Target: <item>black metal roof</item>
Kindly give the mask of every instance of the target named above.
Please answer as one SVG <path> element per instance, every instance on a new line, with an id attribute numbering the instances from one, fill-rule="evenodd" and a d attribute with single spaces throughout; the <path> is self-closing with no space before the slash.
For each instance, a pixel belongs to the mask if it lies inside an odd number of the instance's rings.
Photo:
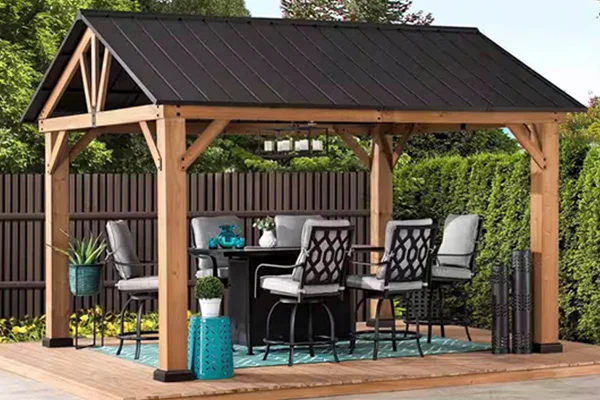
<path id="1" fill-rule="evenodd" d="M 34 121 L 87 26 L 96 34 L 102 45 L 108 47 L 117 61 L 112 65 L 106 108 L 113 109 L 147 103 L 287 107 L 351 108 L 442 111 L 548 111 L 567 112 L 585 110 L 583 105 L 521 62 L 474 28 L 344 23 L 272 19 L 200 17 L 95 11 L 81 11 L 22 119 L 28 122 Z M 53 115 L 86 112 L 80 79 L 74 79 Z"/>

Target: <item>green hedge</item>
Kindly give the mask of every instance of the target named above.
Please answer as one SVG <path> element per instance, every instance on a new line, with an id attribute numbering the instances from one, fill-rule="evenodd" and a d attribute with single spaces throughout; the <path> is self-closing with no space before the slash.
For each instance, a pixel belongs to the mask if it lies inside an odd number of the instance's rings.
<path id="1" fill-rule="evenodd" d="M 483 154 L 465 158 L 457 157 L 434 158 L 401 167 L 395 171 L 394 210 L 396 218 L 433 217 L 439 226 L 449 213 L 477 213 L 484 217 L 484 232 L 477 259 L 478 274 L 468 289 L 474 325 L 488 328 L 491 323 L 489 280 L 491 266 L 495 264 L 509 265 L 512 250 L 529 248 L 529 157 L 523 153 L 510 154 Z M 600 270 L 600 148 L 591 148 L 585 143 L 569 140 L 561 144 L 561 167 L 560 290 L 561 336 L 565 339 L 600 343 L 600 283 L 597 284 Z"/>

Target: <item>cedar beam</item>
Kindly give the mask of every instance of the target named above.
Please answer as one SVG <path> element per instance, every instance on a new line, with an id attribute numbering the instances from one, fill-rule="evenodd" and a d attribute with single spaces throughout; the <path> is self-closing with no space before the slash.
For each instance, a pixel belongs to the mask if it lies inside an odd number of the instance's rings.
<path id="1" fill-rule="evenodd" d="M 186 216 L 187 204 L 186 172 L 180 168 L 180 157 L 186 147 L 185 119 L 180 118 L 158 119 L 157 124 L 157 147 L 163 157 L 162 168 L 158 170 L 157 179 L 158 248 L 159 312 L 159 369 L 154 371 L 154 379 L 162 381 L 187 380 L 193 379 L 193 373 L 188 370 L 187 349 L 187 286 L 188 278 L 186 249 L 188 229 Z"/>
<path id="2" fill-rule="evenodd" d="M 59 165 L 63 163 L 65 151 L 68 146 L 68 133 L 65 131 L 60 131 L 57 136 L 56 141 L 52 146 L 52 152 L 49 161 L 47 165 L 49 173 L 52 174 L 56 170 Z"/>
<path id="3" fill-rule="evenodd" d="M 141 121 L 139 124 L 141 130 L 143 134 L 147 144 L 155 163 L 157 170 L 161 170 L 162 159 L 153 138 L 149 127 L 147 121 Z"/>
<path id="4" fill-rule="evenodd" d="M 105 107 L 106 100 L 108 87 L 109 76 L 112 59 L 112 56 L 108 48 L 105 48 L 104 53 L 102 66 L 98 88 L 98 96 L 96 104 L 96 111 L 103 111 Z"/>
<path id="5" fill-rule="evenodd" d="M 75 160 L 77 156 L 83 152 L 91 142 L 97 138 L 100 134 L 100 132 L 88 131 L 81 137 L 79 139 L 70 149 L 69 154 L 69 161 L 71 162 Z"/>
<path id="6" fill-rule="evenodd" d="M 46 245 L 45 252 L 45 271 L 46 289 L 45 293 L 46 317 L 46 336 L 42 343 L 46 347 L 64 347 L 73 346 L 69 328 L 70 306 L 70 298 L 68 278 L 68 259 L 66 255 L 54 249 L 67 249 L 69 244 L 68 234 L 69 230 L 69 161 L 58 162 L 53 172 L 48 167 L 45 172 L 45 239 Z M 58 148 L 63 145 L 65 140 L 64 133 L 50 132 L 45 137 L 45 154 L 47 165 L 54 158 Z"/>
<path id="7" fill-rule="evenodd" d="M 230 120 L 213 120 L 208 126 L 182 155 L 180 164 L 180 168 L 185 171 L 213 141 L 223 130 L 228 124 Z"/>
<path id="8" fill-rule="evenodd" d="M 39 118 L 42 119 L 47 118 L 54 110 L 64 92 L 75 74 L 80 58 L 89 47 L 91 38 L 93 35 L 90 29 L 88 27 L 83 35 L 83 36 L 72 55 L 70 60 L 64 68 L 60 77 L 49 96 L 40 113 Z"/>
<path id="9" fill-rule="evenodd" d="M 367 169 L 371 169 L 371 158 L 363 148 L 357 141 L 352 134 L 341 129 L 336 129 L 336 131 L 340 137 L 353 152 L 356 156 Z"/>
<path id="10" fill-rule="evenodd" d="M 409 140 L 416 128 L 416 124 L 412 124 L 410 130 L 405 131 L 400 134 L 400 138 L 395 148 L 393 153 L 392 164 L 392 168 L 395 167 L 404 151 Z"/>
<path id="11" fill-rule="evenodd" d="M 92 34 L 91 41 L 91 50 L 90 48 L 91 56 L 91 101 L 92 109 L 95 113 L 98 91 L 98 50 L 98 41 L 96 36 Z"/>
<path id="12" fill-rule="evenodd" d="M 531 162 L 531 249 L 533 261 L 533 331 L 534 350 L 545 353 L 562 351 L 562 346 L 559 341 L 559 306 L 558 302 L 559 286 L 558 274 L 559 244 L 559 137 L 558 124 L 540 124 L 536 126 L 539 136 L 541 148 L 546 159 L 546 168 L 542 169 L 537 163 Z"/>
<path id="13" fill-rule="evenodd" d="M 129 124 L 136 124 L 140 121 L 150 121 L 165 117 L 163 114 L 164 107 L 160 105 L 143 105 L 107 111 L 97 112 L 94 119 L 93 113 L 82 114 L 44 119 L 40 119 L 38 125 L 39 132 L 51 132 L 64 130 L 69 131 L 76 131 L 87 130 L 91 128 L 114 126 Z"/>
<path id="14" fill-rule="evenodd" d="M 531 134 L 525 124 L 521 124 L 519 125 L 509 125 L 507 126 L 524 149 L 526 150 L 541 169 L 546 169 L 546 160 L 545 156 L 539 146 L 534 143 L 531 138 Z"/>
<path id="15" fill-rule="evenodd" d="M 178 116 L 188 119 L 219 119 L 257 121 L 307 121 L 341 123 L 421 123 L 444 124 L 497 124 L 502 125 L 518 123 L 543 122 L 552 123 L 559 122 L 566 117 L 566 113 L 548 112 L 451 112 L 427 111 L 404 111 L 369 109 L 342 109 L 251 107 L 205 106 L 190 106 L 176 106 L 168 116 Z"/>
<path id="16" fill-rule="evenodd" d="M 387 135 L 391 130 L 391 125 L 381 125 L 371 131 L 373 138 L 373 143 L 377 142 L 380 150 L 392 169 L 393 169 L 393 154 L 391 141 L 391 137 Z"/>
<path id="17" fill-rule="evenodd" d="M 82 55 L 79 60 L 80 67 L 82 79 L 82 82 L 84 90 L 84 94 L 86 102 L 86 106 L 88 113 L 92 113 L 92 105 L 89 84 L 89 79 L 85 57 Z"/>

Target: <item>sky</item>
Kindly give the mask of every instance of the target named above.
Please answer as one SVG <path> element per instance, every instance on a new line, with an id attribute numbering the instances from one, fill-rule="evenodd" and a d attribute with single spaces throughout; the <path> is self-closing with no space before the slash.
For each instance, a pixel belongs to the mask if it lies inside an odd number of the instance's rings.
<path id="1" fill-rule="evenodd" d="M 600 20 L 598 16 L 600 12 L 600 3 L 596 0 L 573 0 L 567 1 L 547 0 L 413 0 L 413 9 L 432 13 L 435 19 L 434 25 L 470 26 L 479 28 L 482 32 L 515 56 L 581 102 L 587 105 L 591 94 L 600 95 Z M 280 0 L 246 0 L 246 5 L 253 17 L 281 17 Z"/>

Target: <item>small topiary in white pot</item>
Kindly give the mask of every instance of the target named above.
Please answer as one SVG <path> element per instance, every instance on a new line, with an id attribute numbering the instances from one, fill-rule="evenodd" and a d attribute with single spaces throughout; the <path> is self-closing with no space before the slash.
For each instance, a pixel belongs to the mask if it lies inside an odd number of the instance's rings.
<path id="1" fill-rule="evenodd" d="M 206 318 L 215 317 L 219 317 L 221 303 L 224 290 L 224 285 L 219 278 L 212 276 L 201 277 L 196 281 L 195 292 L 196 297 L 199 301 L 202 316 Z"/>

